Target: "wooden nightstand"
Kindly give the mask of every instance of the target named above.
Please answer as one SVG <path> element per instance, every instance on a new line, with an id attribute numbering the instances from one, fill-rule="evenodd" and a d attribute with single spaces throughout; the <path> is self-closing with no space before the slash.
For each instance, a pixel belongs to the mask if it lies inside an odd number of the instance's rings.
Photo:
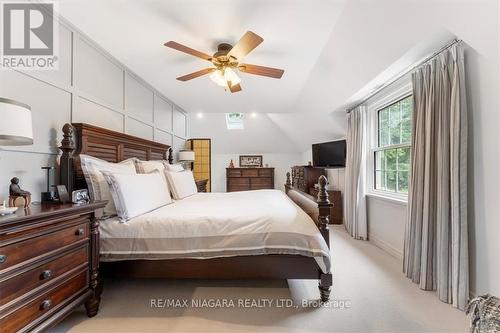
<path id="1" fill-rule="evenodd" d="M 99 260 L 99 235 L 97 218 L 106 201 L 80 205 L 70 204 L 32 205 L 26 209 L 20 208 L 14 215 L 0 216 L 0 324 L 2 332 L 31 331 L 41 331 L 60 321 L 79 305 L 85 304 L 88 316 L 94 316 L 98 311 L 100 292 L 97 281 Z"/>
<path id="2" fill-rule="evenodd" d="M 195 181 L 197 188 L 198 192 L 207 192 L 207 187 L 208 179 L 203 179 L 199 180 L 195 180 Z"/>

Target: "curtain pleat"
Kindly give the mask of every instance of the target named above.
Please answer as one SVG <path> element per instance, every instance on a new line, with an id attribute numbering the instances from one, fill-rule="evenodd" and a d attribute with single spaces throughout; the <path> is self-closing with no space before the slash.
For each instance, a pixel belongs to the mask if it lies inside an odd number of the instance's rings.
<path id="1" fill-rule="evenodd" d="M 467 115 L 465 95 L 463 51 L 461 45 L 455 45 L 412 73 L 413 93 L 413 121 L 411 165 L 412 169 L 409 193 L 408 217 L 405 234 L 404 269 L 406 276 L 425 290 L 436 290 L 439 299 L 463 310 L 466 306 L 469 292 L 468 269 L 467 210 Z"/>
<path id="2" fill-rule="evenodd" d="M 366 205 L 365 190 L 366 186 L 365 182 L 366 168 L 366 112 L 364 106 L 361 106 L 349 112 L 348 119 L 346 169 L 345 206 L 345 226 L 350 235 L 356 239 L 361 239 L 366 240 L 368 236 L 367 231 Z"/>

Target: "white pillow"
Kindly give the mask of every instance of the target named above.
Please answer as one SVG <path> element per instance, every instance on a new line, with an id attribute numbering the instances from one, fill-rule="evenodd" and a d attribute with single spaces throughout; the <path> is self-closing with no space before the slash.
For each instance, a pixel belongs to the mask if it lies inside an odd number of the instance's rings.
<path id="1" fill-rule="evenodd" d="M 136 171 L 134 159 L 128 159 L 118 163 L 113 163 L 87 155 L 81 153 L 80 157 L 81 165 L 89 190 L 89 193 L 92 200 L 107 200 L 108 202 L 104 209 L 104 213 L 107 215 L 116 215 L 116 209 L 107 183 L 102 172 L 108 172 L 126 174 L 136 174 Z"/>
<path id="2" fill-rule="evenodd" d="M 177 172 L 165 171 L 173 197 L 177 200 L 190 196 L 197 193 L 197 187 L 192 172 L 188 170 L 185 171 Z"/>
<path id="3" fill-rule="evenodd" d="M 104 171 L 104 176 L 108 184 L 115 204 L 118 217 L 124 222 L 130 219 L 171 203 L 172 201 L 165 178 L 159 171 L 156 170 L 148 174 L 115 174 Z"/>
<path id="4" fill-rule="evenodd" d="M 176 164 L 172 164 L 164 163 L 166 170 L 173 172 L 181 172 L 185 170 L 181 163 Z"/>
<path id="5" fill-rule="evenodd" d="M 139 174 L 145 174 L 153 172 L 156 170 L 160 171 L 160 172 L 165 179 L 165 182 L 167 185 L 166 191 L 168 191 L 170 195 L 170 189 L 168 187 L 168 181 L 167 181 L 165 173 L 166 169 L 165 164 L 166 166 L 166 162 L 161 160 L 149 160 L 151 161 L 136 160 L 136 169 Z"/>
<path id="6" fill-rule="evenodd" d="M 137 173 L 145 174 L 153 171 L 156 170 L 160 171 L 162 174 L 165 169 L 164 161 L 160 160 L 152 160 L 148 161 L 140 160 L 136 159 L 136 167 Z"/>

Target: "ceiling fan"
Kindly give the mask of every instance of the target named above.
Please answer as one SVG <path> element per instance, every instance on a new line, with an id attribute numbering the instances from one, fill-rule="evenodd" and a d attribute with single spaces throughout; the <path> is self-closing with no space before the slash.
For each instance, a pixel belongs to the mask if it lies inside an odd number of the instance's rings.
<path id="1" fill-rule="evenodd" d="M 193 49 L 173 41 L 166 42 L 164 45 L 168 47 L 211 62 L 214 67 L 209 67 L 177 78 L 177 80 L 186 81 L 205 75 L 209 74 L 212 81 L 234 93 L 242 90 L 240 83 L 241 80 L 236 73 L 235 70 L 245 73 L 280 79 L 285 71 L 281 69 L 242 63 L 243 58 L 263 42 L 263 38 L 248 30 L 235 46 L 225 43 L 218 44 L 218 50 L 211 56 L 207 54 Z"/>

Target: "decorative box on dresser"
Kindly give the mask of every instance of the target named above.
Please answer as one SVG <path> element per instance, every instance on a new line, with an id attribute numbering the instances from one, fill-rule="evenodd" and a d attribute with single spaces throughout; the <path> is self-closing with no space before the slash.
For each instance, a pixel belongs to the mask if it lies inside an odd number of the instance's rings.
<path id="1" fill-rule="evenodd" d="M 227 192 L 242 191 L 265 189 L 274 189 L 274 168 L 264 167 L 246 167 L 244 168 L 226 168 L 226 188 Z"/>
<path id="2" fill-rule="evenodd" d="M 95 202 L 81 205 L 71 204 L 33 205 L 26 209 L 20 208 L 14 215 L 0 216 L 0 325 L 2 333 L 13 332 L 41 331 L 60 321 L 74 309 L 84 303 L 89 317 L 96 315 L 99 307 L 100 291 L 98 282 L 99 248 L 98 214 L 107 202 Z"/>

